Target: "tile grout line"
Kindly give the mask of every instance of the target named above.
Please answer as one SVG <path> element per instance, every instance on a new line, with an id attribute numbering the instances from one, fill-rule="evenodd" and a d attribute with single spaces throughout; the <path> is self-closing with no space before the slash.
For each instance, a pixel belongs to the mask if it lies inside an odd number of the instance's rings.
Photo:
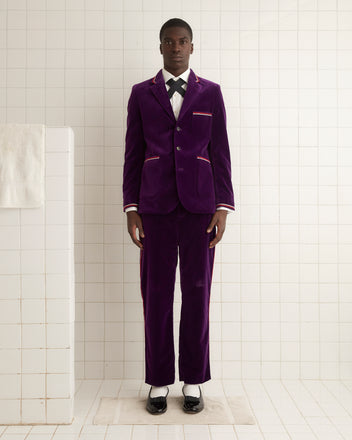
<path id="1" fill-rule="evenodd" d="M 348 389 L 342 381 L 338 380 L 322 380 L 320 381 L 319 381 L 324 387 L 333 397 L 337 402 L 348 414 L 352 419 L 352 407 L 351 409 L 347 409 L 338 399 L 335 394 L 327 385 L 328 382 L 336 384 L 336 382 L 340 384 L 351 394 L 351 398 L 352 398 L 352 394 L 351 390 Z"/>
<path id="2" fill-rule="evenodd" d="M 284 380 L 281 380 L 281 383 L 283 387 L 287 393 L 290 397 L 294 405 L 297 409 L 300 414 L 305 421 L 307 426 L 311 429 L 311 433 L 317 438 L 315 433 L 310 425 L 306 420 L 306 416 L 302 413 L 299 406 L 296 401 L 296 398 L 292 396 L 290 392 L 286 386 Z M 301 379 L 296 379 L 301 383 L 302 385 L 302 381 Z"/>
<path id="3" fill-rule="evenodd" d="M 126 232 L 127 215 L 123 209 L 123 200 L 122 203 L 122 213 L 123 221 L 124 225 L 122 226 L 123 230 L 122 235 L 122 257 L 123 265 L 121 279 L 122 277 L 122 290 L 123 288 L 122 297 L 122 319 L 123 325 L 122 332 L 123 342 L 122 340 L 123 358 L 122 365 L 123 377 L 125 377 L 126 369 L 126 355 L 125 357 L 126 349 L 126 322 L 125 318 L 126 314 L 126 295 L 125 274 L 124 265 L 126 253 L 125 250 L 126 238 L 125 240 Z M 126 98 L 125 81 L 125 69 L 122 68 L 122 85 L 123 89 L 122 94 L 125 103 Z M 122 43 L 123 51 L 124 53 L 126 40 L 125 37 L 125 22 L 126 21 L 122 20 Z M 127 124 L 125 116 L 122 126 L 124 128 L 125 124 Z M 124 16 L 124 4 L 121 12 Z M 124 111 L 128 107 L 124 104 Z M 124 134 L 127 130 L 123 130 Z M 124 144 L 123 149 L 124 151 Z"/>
<path id="4" fill-rule="evenodd" d="M 338 302 L 337 314 L 338 330 L 337 328 L 338 346 L 338 370 L 337 374 L 339 381 L 341 381 L 342 375 L 341 366 L 342 362 L 341 319 L 341 297 L 340 266 L 340 211 L 339 207 L 341 206 L 340 200 L 339 181 L 339 153 L 340 149 L 339 140 L 339 129 L 340 125 L 339 118 L 339 77 L 338 73 L 339 69 L 338 44 L 339 16 L 339 2 L 337 0 L 336 9 L 336 42 L 335 46 L 336 80 L 336 120 L 337 124 L 336 137 L 336 146 L 337 144 L 336 153 L 336 192 L 337 214 L 337 244 L 336 242 L 337 250 L 337 304 Z"/>
<path id="5" fill-rule="evenodd" d="M 244 382 L 245 380 L 242 378 L 240 381 L 242 388 L 247 399 L 248 404 L 252 412 L 253 417 L 255 421 L 256 425 L 262 436 L 264 436 L 260 425 L 258 422 L 255 411 L 254 411 L 248 392 L 246 386 Z M 237 437 L 238 435 L 238 434 L 236 430 L 236 424 L 235 424 L 232 426 Z M 262 379 L 256 379 L 256 381 L 262 384 Z"/>
<path id="6" fill-rule="evenodd" d="M 219 291 L 220 303 L 220 314 L 219 312 L 220 318 L 220 345 L 221 343 L 220 352 L 220 356 L 221 366 L 223 366 L 223 324 L 222 326 L 223 318 L 223 306 L 222 308 L 223 300 L 223 264 L 222 266 L 223 258 L 223 249 L 220 245 L 220 259 L 220 268 L 219 272 L 220 280 L 220 287 Z M 221 15 L 222 7 L 222 3 L 220 6 L 219 26 L 218 35 L 219 39 L 218 40 L 220 48 L 219 49 L 219 54 L 218 61 L 219 59 L 220 72 L 221 70 L 221 57 L 220 55 L 222 43 L 222 38 L 221 34 L 220 29 L 222 29 L 222 19 L 221 21 L 222 13 Z M 221 372 L 220 377 L 223 378 L 224 374 L 223 367 L 221 367 Z M 216 257 L 215 253 L 216 251 L 216 247 L 214 250 L 214 262 Z M 208 313 L 208 319 L 210 320 L 210 316 Z M 214 270 L 214 264 L 213 265 Z"/>
<path id="7" fill-rule="evenodd" d="M 228 402 L 227 396 L 226 393 L 224 386 L 224 381 L 222 378 L 221 382 L 221 386 L 223 391 L 223 394 L 227 402 Z M 231 426 L 235 436 L 236 440 L 238 439 L 237 433 L 235 429 L 235 424 L 231 425 Z M 248 397 L 247 400 L 248 402 L 254 416 L 254 413 L 251 406 Z M 242 381 L 241 382 L 242 389 L 244 389 L 244 387 Z"/>
<path id="8" fill-rule="evenodd" d="M 306 386 L 306 382 L 308 382 L 308 380 L 303 380 L 302 383 L 308 394 L 310 395 L 322 412 L 335 428 L 339 433 L 343 440 L 345 437 L 339 431 L 339 430 L 335 424 L 331 419 L 331 416 L 327 415 L 326 411 L 324 409 L 320 404 L 318 399 L 317 399 L 311 390 Z M 345 409 L 336 398 L 324 384 L 323 380 L 320 379 L 311 381 L 319 384 L 322 385 L 325 389 L 338 403 L 341 407 Z M 311 425 L 308 422 L 309 426 Z"/>
<path id="9" fill-rule="evenodd" d="M 243 297 L 242 274 L 242 263 L 241 265 L 242 257 L 242 226 L 241 213 L 239 213 L 239 262 L 239 299 L 238 303 L 239 311 L 239 322 L 240 326 L 239 331 L 239 339 L 240 337 L 239 345 L 240 365 L 239 369 L 240 377 L 243 377 L 243 316 L 242 301 Z M 242 129 L 241 131 L 242 123 L 242 101 L 241 96 L 242 84 L 241 77 L 240 54 L 240 14 L 238 8 L 237 21 L 237 29 L 238 27 L 237 37 L 239 42 L 237 59 L 238 67 L 238 88 L 239 92 L 238 97 L 239 119 L 238 123 L 239 125 L 239 145 L 242 146 Z M 242 161 L 242 147 L 239 150 L 239 189 L 238 191 L 241 195 L 242 183 L 241 165 Z"/>
<path id="10" fill-rule="evenodd" d="M 321 225 L 319 207 L 320 172 L 319 145 L 319 92 L 320 88 L 319 79 L 319 66 L 318 53 L 319 40 L 318 36 L 319 18 L 319 5 L 315 15 L 315 30 L 316 60 L 315 68 L 316 74 L 316 115 L 317 119 L 316 126 L 317 148 L 317 171 L 316 182 L 317 186 L 316 193 L 316 197 L 317 227 L 317 278 L 318 314 L 318 321 L 317 325 L 318 329 L 318 378 L 322 379 L 322 371 L 321 367 L 322 357 L 321 325 L 321 264 L 320 247 Z"/>
<path id="11" fill-rule="evenodd" d="M 271 394 L 269 393 L 264 381 L 262 381 L 262 385 L 268 398 L 270 401 L 276 413 L 278 418 L 281 422 L 282 426 L 285 430 L 289 438 L 292 439 L 292 438 L 286 426 L 287 425 L 282 418 L 281 415 L 277 409 L 277 407 L 275 404 Z M 282 379 L 277 379 L 279 380 L 275 380 L 281 387 L 282 385 Z"/>
<path id="12" fill-rule="evenodd" d="M 280 59 L 279 61 L 280 49 L 279 27 L 280 11 L 279 4 L 278 2 L 277 13 L 277 32 L 277 84 L 278 96 L 279 100 L 278 105 L 278 113 L 277 117 L 278 131 L 278 138 L 277 142 L 278 148 L 278 184 L 277 182 L 278 190 L 278 229 L 279 233 L 278 240 L 278 316 L 279 358 L 279 377 L 282 378 L 283 372 L 282 337 L 281 339 L 282 333 L 282 288 L 281 259 L 281 235 L 282 229 L 280 204 L 281 196 L 281 182 L 280 173 L 281 147 L 280 102 Z M 263 386 L 264 388 L 264 381 Z"/>
<path id="13" fill-rule="evenodd" d="M 43 229 L 44 253 L 44 262 L 43 260 L 44 268 L 44 304 L 45 308 L 44 310 L 44 314 L 45 342 L 44 340 L 45 348 L 44 347 L 45 355 L 44 359 L 45 363 L 45 377 L 44 388 L 45 422 L 49 421 L 48 420 L 48 373 L 47 375 L 48 367 L 48 358 L 47 354 L 48 350 L 48 319 L 47 308 L 48 304 L 47 297 L 47 272 L 46 268 L 47 256 L 47 236 L 46 213 L 46 198 L 45 196 L 44 207 Z M 45 69 L 47 69 L 47 45 L 48 23 L 48 19 L 47 0 L 45 3 Z M 45 77 L 45 89 L 44 93 L 45 97 L 45 114 L 46 116 L 47 96 L 47 82 L 46 84 L 47 76 L 47 71 Z M 47 178 L 46 167 L 46 161 L 45 159 L 44 174 L 44 180 L 46 183 Z M 45 126 L 45 146 L 46 144 L 46 124 Z"/>
<path id="14" fill-rule="evenodd" d="M 103 213 L 103 223 L 102 227 L 103 243 L 103 269 L 102 273 L 103 281 L 103 302 L 104 300 L 103 315 L 104 322 L 103 329 L 103 379 L 106 379 L 106 332 L 106 285 L 106 268 L 107 264 L 106 259 L 106 218 L 107 214 L 106 209 L 106 187 L 105 172 L 104 171 L 102 179 L 103 191 L 103 207 L 102 205 Z M 102 168 L 105 171 L 106 163 L 106 127 L 105 123 L 106 111 L 105 92 L 106 70 L 106 57 L 104 56 L 103 64 L 102 81 L 102 85 L 103 124 L 103 164 Z M 103 13 L 103 25 L 102 23 L 103 31 L 103 47 L 104 55 L 106 48 L 106 30 L 105 26 L 106 22 L 105 17 L 106 19 L 106 4 L 102 5 Z"/>
<path id="15" fill-rule="evenodd" d="M 100 381 L 100 385 L 97 388 L 97 390 L 94 396 L 91 400 L 91 404 L 90 405 L 87 409 L 85 417 L 80 430 L 78 434 L 77 440 L 80 439 L 82 434 L 84 435 L 82 431 L 83 431 L 85 426 L 87 426 L 89 425 L 85 423 L 88 418 L 91 411 L 95 403 L 96 399 L 97 399 L 102 388 L 104 384 L 104 380 L 100 379 L 101 380 L 97 380 L 97 382 Z M 89 381 L 88 379 L 87 382 Z"/>
<path id="16" fill-rule="evenodd" d="M 259 313 L 259 334 L 260 339 L 259 344 L 260 348 L 259 359 L 259 363 L 260 369 L 258 378 L 263 379 L 264 367 L 263 368 L 264 358 L 263 327 L 263 302 L 262 279 L 262 271 L 261 271 L 263 255 L 262 242 L 262 209 L 261 211 L 262 203 L 262 194 L 261 187 L 262 177 L 261 166 L 262 168 L 261 153 L 262 144 L 261 141 L 261 105 L 260 82 L 260 74 L 261 70 L 260 57 L 260 37 L 259 39 L 260 28 L 259 24 L 260 20 L 260 10 L 258 7 L 257 14 L 258 25 L 257 38 L 257 59 L 258 67 L 257 65 L 258 73 L 258 127 L 258 171 L 259 201 L 258 212 L 259 232 L 258 236 L 259 240 L 259 245 L 258 278 L 259 302 L 260 306 Z"/>
<path id="17" fill-rule="evenodd" d="M 337 403 L 339 405 L 345 410 L 348 415 L 352 418 L 352 409 L 347 409 L 339 399 L 338 401 L 338 399 L 333 391 L 328 388 L 327 383 L 328 382 L 336 383 L 337 381 L 340 385 L 341 383 L 341 381 L 337 380 L 339 381 L 331 380 L 333 381 L 327 380 L 321 380 L 320 383 L 333 398 Z M 332 422 L 332 424 L 336 427 L 337 431 L 338 429 L 336 424 Z M 341 435 L 344 437 L 342 433 Z M 350 394 L 352 394 L 351 391 Z"/>
<path id="18" fill-rule="evenodd" d="M 83 274 L 83 287 L 82 285 L 83 293 L 82 315 L 83 321 L 81 330 L 83 341 L 81 341 L 83 346 L 82 348 L 83 366 L 81 373 L 84 379 L 87 379 L 86 375 L 87 369 L 86 330 L 86 300 L 87 270 L 86 264 L 87 266 L 86 252 L 84 251 L 82 256 Z M 87 243 L 87 229 L 86 206 L 85 188 L 86 176 L 86 147 L 85 149 L 86 141 L 86 111 L 83 111 L 83 150 L 82 157 L 83 167 L 82 174 L 83 188 L 81 197 L 84 199 L 82 201 L 81 199 L 83 215 L 83 240 L 82 247 L 84 250 Z M 83 101 L 84 109 L 86 109 L 87 98 L 86 100 L 87 85 L 86 64 L 87 64 L 86 43 L 87 38 L 86 37 L 86 0 L 83 0 L 84 4 L 83 23 L 83 59 L 84 70 L 83 79 Z"/>
<path id="19" fill-rule="evenodd" d="M 301 196 L 300 191 L 302 187 L 300 180 L 300 162 L 301 158 L 300 137 L 300 131 L 298 123 L 297 126 L 297 174 L 297 201 L 298 205 L 297 209 L 298 213 L 297 231 L 298 241 L 298 309 L 299 316 L 298 321 L 298 336 L 299 356 L 299 360 L 298 377 L 301 378 L 302 376 L 302 351 L 301 347 L 302 335 L 302 299 L 301 276 L 301 255 L 302 251 L 300 222 L 301 216 Z M 300 77 L 299 73 L 300 69 L 299 56 L 299 26 L 300 22 L 299 17 L 299 6 L 297 1 L 297 20 L 296 24 L 297 28 L 297 37 L 296 41 L 297 49 L 297 56 L 296 60 L 297 64 L 297 78 L 296 76 L 297 84 L 297 121 L 299 121 L 300 99 Z"/>
<path id="20" fill-rule="evenodd" d="M 116 399 L 118 399 L 119 393 L 121 389 L 123 381 L 123 379 L 119 380 L 118 378 L 119 384 L 119 385 L 116 395 Z M 114 426 L 112 425 L 107 425 L 106 431 L 104 436 L 104 440 L 107 440 L 107 437 L 109 429 L 110 426 Z"/>

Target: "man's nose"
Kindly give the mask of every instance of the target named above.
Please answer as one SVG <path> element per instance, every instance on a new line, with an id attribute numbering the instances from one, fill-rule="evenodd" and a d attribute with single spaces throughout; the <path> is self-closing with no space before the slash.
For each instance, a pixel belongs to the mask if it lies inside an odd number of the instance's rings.
<path id="1" fill-rule="evenodd" d="M 180 47 L 179 43 L 175 43 L 174 45 L 173 43 L 173 52 L 178 52 L 180 51 Z"/>

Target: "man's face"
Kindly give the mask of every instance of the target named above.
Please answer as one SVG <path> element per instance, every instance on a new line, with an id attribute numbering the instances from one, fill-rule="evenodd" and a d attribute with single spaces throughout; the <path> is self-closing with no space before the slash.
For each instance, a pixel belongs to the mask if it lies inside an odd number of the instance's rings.
<path id="1" fill-rule="evenodd" d="M 191 41 L 191 37 L 186 28 L 178 27 L 166 28 L 162 35 L 162 39 L 160 45 L 160 51 L 163 56 L 164 64 L 165 69 L 176 76 L 179 75 L 188 69 L 190 55 L 193 51 L 193 45 Z"/>

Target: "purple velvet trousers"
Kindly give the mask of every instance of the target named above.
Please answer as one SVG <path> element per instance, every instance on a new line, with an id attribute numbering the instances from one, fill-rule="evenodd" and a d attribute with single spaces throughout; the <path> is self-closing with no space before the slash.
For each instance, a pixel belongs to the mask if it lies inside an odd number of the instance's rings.
<path id="1" fill-rule="evenodd" d="M 143 243 L 144 248 L 141 252 L 141 288 L 144 310 L 146 383 L 155 386 L 164 386 L 175 382 L 175 362 L 173 328 L 173 310 L 175 275 L 178 255 L 179 259 L 182 300 L 179 334 L 179 380 L 189 384 L 202 383 L 210 379 L 209 346 L 209 303 L 215 248 L 209 250 L 209 243 L 215 235 L 215 229 L 210 233 L 205 232 L 213 214 L 194 214 L 186 211 L 180 203 L 175 210 L 166 215 L 141 214 L 145 236 Z"/>

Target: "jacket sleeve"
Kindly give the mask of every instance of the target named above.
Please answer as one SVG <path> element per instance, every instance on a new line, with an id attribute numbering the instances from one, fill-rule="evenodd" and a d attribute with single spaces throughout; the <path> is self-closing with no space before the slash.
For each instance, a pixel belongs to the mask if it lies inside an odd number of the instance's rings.
<path id="1" fill-rule="evenodd" d="M 123 175 L 123 211 L 131 207 L 138 209 L 140 185 L 141 181 L 141 175 L 144 162 L 145 152 L 145 144 L 143 132 L 143 127 L 138 98 L 138 91 L 135 85 L 132 89 L 128 104 L 127 126 L 125 142 L 125 157 Z"/>
<path id="2" fill-rule="evenodd" d="M 216 88 L 213 118 L 211 139 L 209 147 L 209 152 L 213 168 L 216 204 L 216 209 L 223 208 L 228 208 L 230 211 L 235 209 L 233 190 L 231 179 L 231 163 L 229 146 L 226 125 L 226 115 L 224 103 L 220 87 L 217 84 Z"/>

